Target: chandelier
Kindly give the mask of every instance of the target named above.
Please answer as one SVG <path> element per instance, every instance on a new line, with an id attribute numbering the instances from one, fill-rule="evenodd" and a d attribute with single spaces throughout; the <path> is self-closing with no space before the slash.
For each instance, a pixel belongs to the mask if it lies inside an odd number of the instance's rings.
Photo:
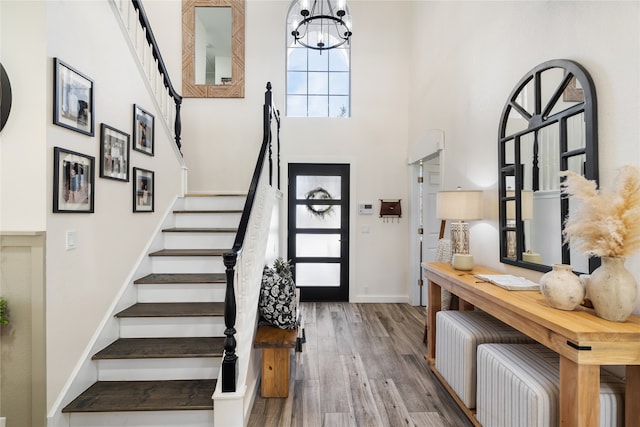
<path id="1" fill-rule="evenodd" d="M 345 0 L 294 0 L 289 15 L 290 19 L 291 34 L 294 38 L 294 42 L 311 49 L 323 51 L 338 47 L 349 41 L 352 34 L 351 29 L 351 18 Z"/>

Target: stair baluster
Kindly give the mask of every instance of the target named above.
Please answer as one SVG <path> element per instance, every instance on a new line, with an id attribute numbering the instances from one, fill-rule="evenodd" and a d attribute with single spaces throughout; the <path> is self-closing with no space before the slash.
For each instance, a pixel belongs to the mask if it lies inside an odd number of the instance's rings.
<path id="1" fill-rule="evenodd" d="M 223 259 L 226 270 L 227 285 L 226 287 L 224 316 L 226 328 L 224 332 L 225 336 L 224 350 L 225 350 L 221 371 L 222 383 L 222 392 L 236 392 L 237 367 L 236 369 L 237 356 L 235 352 L 236 346 L 236 342 L 235 335 L 236 331 L 235 327 L 236 317 L 236 302 L 234 284 L 235 267 L 237 260 L 237 253 L 232 252 L 223 254 Z"/>

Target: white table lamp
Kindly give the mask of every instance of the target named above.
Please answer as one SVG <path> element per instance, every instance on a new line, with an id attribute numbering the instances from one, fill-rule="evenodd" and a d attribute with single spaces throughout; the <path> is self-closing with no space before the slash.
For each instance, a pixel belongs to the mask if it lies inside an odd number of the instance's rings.
<path id="1" fill-rule="evenodd" d="M 442 191 L 437 193 L 436 205 L 437 217 L 443 220 L 450 220 L 457 221 L 450 224 L 451 237 L 453 257 L 452 264 L 455 269 L 462 270 L 471 270 L 473 266 L 473 258 L 469 251 L 469 225 L 467 221 L 482 219 L 483 197 L 482 191 L 472 190 L 463 190 L 459 189 L 451 191 Z"/>

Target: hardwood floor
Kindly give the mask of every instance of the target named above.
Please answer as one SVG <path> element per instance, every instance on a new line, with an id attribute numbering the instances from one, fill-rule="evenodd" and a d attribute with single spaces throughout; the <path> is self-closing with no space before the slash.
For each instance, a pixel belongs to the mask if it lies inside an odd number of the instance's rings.
<path id="1" fill-rule="evenodd" d="M 424 357 L 426 346 L 422 341 L 426 309 L 402 304 L 301 303 L 307 341 L 301 353 L 292 354 L 292 367 L 289 397 L 265 399 L 257 395 L 248 425 L 252 427 L 386 427 L 405 426 L 428 427 L 463 427 L 472 425 L 430 371 Z"/>

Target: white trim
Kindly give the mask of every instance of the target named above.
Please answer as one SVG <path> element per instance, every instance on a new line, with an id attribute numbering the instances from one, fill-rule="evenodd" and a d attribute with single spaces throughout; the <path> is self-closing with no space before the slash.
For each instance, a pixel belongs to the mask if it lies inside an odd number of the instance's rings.
<path id="1" fill-rule="evenodd" d="M 406 295 L 360 295 L 353 298 L 350 302 L 353 303 L 406 303 L 406 304 L 410 303 L 410 298 Z"/>
<path id="2" fill-rule="evenodd" d="M 444 175 L 443 167 L 444 163 L 444 131 L 436 129 L 425 130 L 410 146 L 408 162 L 409 170 L 409 214 L 408 214 L 410 226 L 409 245 L 409 262 L 410 268 L 408 290 L 409 288 L 409 297 L 412 305 L 416 306 L 420 305 L 420 292 L 426 293 L 426 281 L 424 281 L 422 289 L 418 286 L 418 282 L 421 278 L 422 273 L 418 266 L 414 265 L 414 260 L 418 260 L 420 250 L 415 233 L 418 228 L 419 220 L 416 213 L 418 204 L 418 192 L 416 184 L 418 175 L 417 170 L 418 166 L 417 163 L 421 160 L 425 161 L 439 156 L 440 177 L 441 177 L 440 185 L 441 189 Z M 422 304 L 426 306 L 428 303 L 428 295 L 422 299 Z M 422 225 L 426 228 L 426 224 Z"/>

